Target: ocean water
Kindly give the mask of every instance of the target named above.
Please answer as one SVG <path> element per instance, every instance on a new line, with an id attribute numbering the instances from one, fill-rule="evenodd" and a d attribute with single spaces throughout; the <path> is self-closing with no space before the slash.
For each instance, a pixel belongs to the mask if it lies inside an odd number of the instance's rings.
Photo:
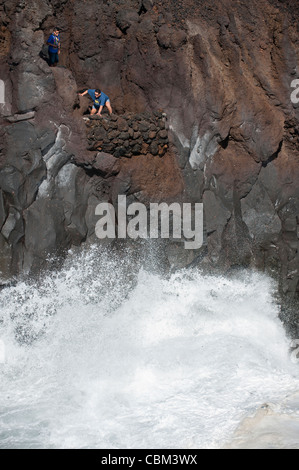
<path id="1" fill-rule="evenodd" d="M 28 448 L 177 449 L 236 447 L 299 448 L 299 365 L 291 357 L 289 340 L 278 317 L 279 308 L 275 301 L 273 281 L 260 274 L 249 272 L 240 273 L 234 278 L 204 275 L 196 270 L 183 270 L 166 277 L 139 269 L 136 273 L 126 257 L 119 259 L 92 249 L 88 252 L 74 256 L 59 273 L 47 274 L 41 282 L 21 282 L 0 292 L 0 336 L 3 352 L 0 367 L 0 448 Z"/>

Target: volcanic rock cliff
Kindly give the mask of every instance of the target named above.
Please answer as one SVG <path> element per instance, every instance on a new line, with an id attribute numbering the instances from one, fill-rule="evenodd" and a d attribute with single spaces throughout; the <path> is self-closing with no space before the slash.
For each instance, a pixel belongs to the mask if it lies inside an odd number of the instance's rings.
<path id="1" fill-rule="evenodd" d="M 51 256 L 62 256 L 69 247 L 94 240 L 95 208 L 101 200 L 116 203 L 118 194 L 126 194 L 130 201 L 169 201 L 204 202 L 206 242 L 199 258 L 196 252 L 182 260 L 181 244 L 173 244 L 171 263 L 182 265 L 198 259 L 203 267 L 226 269 L 237 266 L 256 267 L 279 275 L 281 293 L 295 299 L 299 294 L 299 197 L 298 111 L 291 99 L 292 81 L 299 77 L 298 6 L 291 1 L 265 0 L 223 0 L 215 2 L 204 0 L 62 0 L 0 0 L 1 23 L 0 38 L 0 78 L 5 84 L 5 103 L 0 105 L 1 134 L 0 149 L 0 242 L 2 279 L 21 273 L 33 272 L 48 264 Z M 78 90 L 99 87 L 110 97 L 114 112 L 112 116 L 104 115 L 102 124 L 84 119 L 89 103 L 88 98 L 79 98 Z M 62 49 L 59 68 L 51 69 L 45 59 L 45 43 L 54 25 L 61 29 Z M 99 157 L 98 152 L 104 152 L 105 161 Z"/>

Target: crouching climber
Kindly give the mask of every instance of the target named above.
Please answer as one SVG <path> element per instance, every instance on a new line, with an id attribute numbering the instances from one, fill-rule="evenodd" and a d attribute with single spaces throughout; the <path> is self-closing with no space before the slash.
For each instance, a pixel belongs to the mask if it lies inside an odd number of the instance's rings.
<path id="1" fill-rule="evenodd" d="M 106 106 L 110 114 L 112 114 L 112 109 L 109 97 L 99 89 L 89 89 L 84 92 L 79 94 L 81 95 L 79 96 L 84 96 L 87 94 L 92 98 L 93 102 L 93 106 L 91 112 L 92 115 L 96 114 L 101 115 L 104 106 Z"/>

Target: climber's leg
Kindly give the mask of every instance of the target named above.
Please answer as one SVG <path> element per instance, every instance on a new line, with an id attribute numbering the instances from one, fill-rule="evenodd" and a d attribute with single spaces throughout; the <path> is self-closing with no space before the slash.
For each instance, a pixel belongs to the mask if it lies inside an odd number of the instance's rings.
<path id="1" fill-rule="evenodd" d="M 107 100 L 105 104 L 108 109 L 109 113 L 112 114 L 112 109 L 111 104 L 109 100 Z"/>

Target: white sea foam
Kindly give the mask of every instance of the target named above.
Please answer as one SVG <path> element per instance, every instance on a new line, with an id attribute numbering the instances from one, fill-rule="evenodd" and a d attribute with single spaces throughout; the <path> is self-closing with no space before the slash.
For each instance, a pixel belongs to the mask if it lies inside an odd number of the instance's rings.
<path id="1" fill-rule="evenodd" d="M 140 269 L 135 283 L 126 258 L 117 259 L 91 251 L 68 264 L 59 274 L 47 276 L 39 285 L 22 283 L 3 290 L 0 296 L 2 320 L 0 338 L 5 344 L 5 364 L 0 364 L 0 448 L 217 448 L 234 443 L 233 435 L 245 416 L 252 416 L 265 401 L 275 407 L 299 390 L 299 365 L 292 363 L 289 353 L 289 341 L 278 318 L 278 308 L 273 300 L 272 283 L 267 277 L 254 273 L 244 273 L 233 279 L 205 276 L 195 271 L 181 271 L 166 279 Z M 295 405 L 282 409 L 285 416 L 297 421 L 299 415 Z M 277 441 L 284 446 L 294 446 L 294 438 Z"/>

